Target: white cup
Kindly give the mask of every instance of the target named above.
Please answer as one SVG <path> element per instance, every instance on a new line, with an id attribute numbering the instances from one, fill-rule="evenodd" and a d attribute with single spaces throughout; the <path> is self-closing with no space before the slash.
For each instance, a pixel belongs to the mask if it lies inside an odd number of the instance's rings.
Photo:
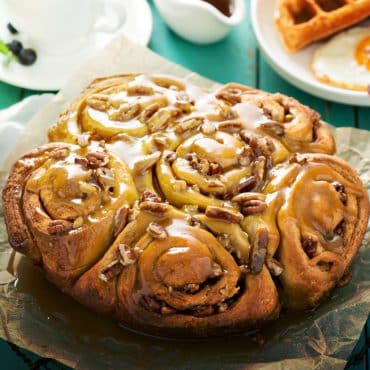
<path id="1" fill-rule="evenodd" d="M 97 20 L 103 11 L 104 4 L 103 0 L 2 0 L 6 5 L 6 9 L 9 20 L 25 39 L 29 39 L 36 49 L 51 54 L 57 54 L 76 49 L 82 44 L 90 32 L 94 30 Z"/>

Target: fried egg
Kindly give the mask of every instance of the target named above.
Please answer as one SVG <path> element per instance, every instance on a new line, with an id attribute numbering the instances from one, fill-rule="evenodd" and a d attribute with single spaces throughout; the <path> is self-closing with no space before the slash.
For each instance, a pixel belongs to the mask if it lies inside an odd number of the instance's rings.
<path id="1" fill-rule="evenodd" d="M 367 90 L 370 83 L 370 27 L 357 27 L 343 32 L 333 37 L 329 41 L 317 48 L 314 53 L 311 66 L 314 74 L 322 82 L 347 89 L 356 90 Z"/>

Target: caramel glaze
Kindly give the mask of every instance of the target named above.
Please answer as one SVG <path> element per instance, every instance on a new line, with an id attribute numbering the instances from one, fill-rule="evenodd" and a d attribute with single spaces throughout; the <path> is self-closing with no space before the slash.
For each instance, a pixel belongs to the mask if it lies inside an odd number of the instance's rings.
<path id="1" fill-rule="evenodd" d="M 366 226 L 368 214 L 367 194 L 356 174 L 348 164 L 331 155 L 336 149 L 331 133 L 314 111 L 280 94 L 267 94 L 238 84 L 228 84 L 214 93 L 208 93 L 183 81 L 168 76 L 129 74 L 96 79 L 49 130 L 50 143 L 26 155 L 16 163 L 3 193 L 5 217 L 11 245 L 43 267 L 49 279 L 80 302 L 98 312 L 109 314 L 128 327 L 159 335 L 182 336 L 205 336 L 254 328 L 277 317 L 281 306 L 298 309 L 312 307 L 335 286 L 345 273 L 356 253 Z M 279 279 L 283 288 L 278 292 L 275 283 Z"/>

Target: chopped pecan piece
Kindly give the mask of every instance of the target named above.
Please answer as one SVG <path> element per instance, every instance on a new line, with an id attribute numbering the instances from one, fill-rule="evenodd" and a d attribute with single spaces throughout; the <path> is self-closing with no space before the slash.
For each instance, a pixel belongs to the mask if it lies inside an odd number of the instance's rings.
<path id="1" fill-rule="evenodd" d="M 162 217 L 169 209 L 169 205 L 164 203 L 159 203 L 151 201 L 145 201 L 140 204 L 140 210 L 151 213 L 152 214 L 158 217 Z"/>
<path id="2" fill-rule="evenodd" d="M 67 148 L 57 148 L 49 153 L 50 158 L 57 159 L 59 160 L 62 159 L 66 158 L 69 154 L 69 149 Z"/>
<path id="3" fill-rule="evenodd" d="M 114 260 L 104 268 L 100 271 L 99 277 L 102 281 L 107 282 L 111 280 L 117 276 L 121 273 L 123 269 L 123 265 L 117 260 Z"/>
<path id="4" fill-rule="evenodd" d="M 185 293 L 188 293 L 193 294 L 200 290 L 200 285 L 198 284 L 192 283 L 188 283 L 190 284 L 186 284 L 179 289 Z"/>
<path id="5" fill-rule="evenodd" d="M 203 122 L 205 118 L 199 117 L 195 118 L 192 118 L 182 121 L 178 123 L 175 129 L 176 134 L 182 134 L 184 133 L 192 130 L 199 127 Z"/>
<path id="6" fill-rule="evenodd" d="M 147 230 L 148 233 L 152 238 L 157 239 L 166 239 L 168 236 L 168 234 L 165 228 L 157 223 L 153 222 L 151 222 L 148 227 Z"/>
<path id="7" fill-rule="evenodd" d="M 154 92 L 153 88 L 149 86 L 139 85 L 132 85 L 127 87 L 127 95 L 129 96 L 148 95 L 153 95 L 154 93 Z"/>
<path id="8" fill-rule="evenodd" d="M 164 108 L 159 110 L 146 122 L 151 133 L 152 132 L 156 132 L 160 130 L 162 130 L 166 128 L 172 116 L 172 112 L 168 109 L 164 109 Z"/>
<path id="9" fill-rule="evenodd" d="M 149 190 L 144 190 L 141 195 L 141 202 L 148 201 L 159 203 L 161 203 L 161 199 L 159 198 L 157 194 L 154 193 Z"/>
<path id="10" fill-rule="evenodd" d="M 68 232 L 73 229 L 73 225 L 70 221 L 62 220 L 54 220 L 50 221 L 47 227 L 47 230 L 49 234 L 54 235 L 63 234 Z"/>
<path id="11" fill-rule="evenodd" d="M 267 229 L 259 229 L 255 235 L 255 239 L 252 250 L 250 263 L 251 273 L 256 274 L 260 273 L 263 267 L 265 260 L 267 252 L 267 248 L 269 240 L 269 235 Z"/>
<path id="12" fill-rule="evenodd" d="M 129 212 L 129 207 L 126 205 L 125 205 L 116 212 L 115 219 L 113 235 L 114 239 L 115 238 L 119 235 L 126 225 L 128 220 Z"/>
<path id="13" fill-rule="evenodd" d="M 214 262 L 212 266 L 212 276 L 210 277 L 218 277 L 222 275 L 223 275 L 223 270 L 222 268 L 218 263 Z"/>
<path id="14" fill-rule="evenodd" d="M 219 99 L 223 100 L 233 105 L 240 103 L 241 103 L 241 90 L 235 89 L 231 89 L 227 90 L 221 91 L 220 92 L 216 94 L 216 98 Z"/>
<path id="15" fill-rule="evenodd" d="M 158 103 L 153 103 L 144 109 L 141 114 L 140 120 L 143 122 L 147 122 L 161 107 Z"/>
<path id="16" fill-rule="evenodd" d="M 308 159 L 303 157 L 299 154 L 298 153 L 294 153 L 289 159 L 289 163 L 291 164 L 296 163 L 300 165 L 303 165 L 307 163 Z"/>
<path id="17" fill-rule="evenodd" d="M 111 114 L 110 119 L 117 121 L 124 122 L 131 120 L 136 117 L 139 113 L 141 108 L 139 103 L 138 105 L 138 103 L 132 105 L 126 104 L 122 105 L 118 111 Z"/>
<path id="18" fill-rule="evenodd" d="M 86 158 L 80 157 L 75 157 L 75 163 L 80 165 L 84 167 L 84 168 L 88 168 L 89 164 L 89 162 Z"/>
<path id="19" fill-rule="evenodd" d="M 284 270 L 280 262 L 273 258 L 272 258 L 267 261 L 267 266 L 270 272 L 273 276 L 280 276 Z"/>
<path id="20" fill-rule="evenodd" d="M 243 148 L 238 155 L 238 161 L 241 166 L 249 166 L 254 159 L 254 153 L 250 146 L 244 146 Z"/>
<path id="21" fill-rule="evenodd" d="M 285 132 L 285 130 L 284 125 L 278 122 L 272 121 L 268 121 L 270 122 L 265 122 L 260 124 L 260 128 L 261 128 L 268 133 L 277 136 L 283 136 Z"/>
<path id="22" fill-rule="evenodd" d="M 241 181 L 240 182 L 237 186 L 226 193 L 225 193 L 223 198 L 226 200 L 231 199 L 237 194 L 241 192 L 247 192 L 251 190 L 256 186 L 257 182 L 257 177 L 255 176 L 251 176 Z"/>
<path id="23" fill-rule="evenodd" d="M 237 133 L 241 130 L 243 126 L 241 121 L 233 120 L 227 120 L 229 121 L 224 121 L 219 123 L 218 125 L 218 129 L 229 133 Z"/>
<path id="24" fill-rule="evenodd" d="M 109 96 L 104 94 L 94 94 L 86 99 L 86 102 L 88 106 L 96 110 L 101 111 L 106 111 L 110 108 Z"/>
<path id="25" fill-rule="evenodd" d="M 219 207 L 212 206 L 208 206 L 206 209 L 205 215 L 210 218 L 218 219 L 229 223 L 240 223 L 243 219 L 243 215 L 240 213 L 232 209 Z"/>
<path id="26" fill-rule="evenodd" d="M 88 159 L 88 167 L 93 169 L 97 169 L 97 168 L 106 166 L 107 165 L 109 161 L 109 157 L 106 153 L 98 151 L 93 151 L 95 152 L 89 152 L 86 156 L 87 161 Z"/>
<path id="27" fill-rule="evenodd" d="M 116 253 L 119 261 L 122 266 L 127 266 L 132 264 L 136 262 L 139 256 L 140 252 L 141 251 L 137 248 L 132 248 L 125 244 L 118 244 Z"/>
<path id="28" fill-rule="evenodd" d="M 311 237 L 307 237 L 302 241 L 302 245 L 303 249 L 308 256 L 309 258 L 313 258 L 316 254 L 317 248 L 317 244 L 318 242 Z"/>

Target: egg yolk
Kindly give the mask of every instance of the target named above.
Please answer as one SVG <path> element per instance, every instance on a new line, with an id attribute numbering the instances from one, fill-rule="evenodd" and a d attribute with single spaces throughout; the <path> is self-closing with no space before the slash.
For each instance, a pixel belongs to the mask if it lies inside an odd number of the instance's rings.
<path id="1" fill-rule="evenodd" d="M 370 71 L 370 36 L 368 36 L 360 41 L 356 47 L 355 54 L 355 58 L 358 64 L 360 65 L 364 65 L 366 69 Z"/>

